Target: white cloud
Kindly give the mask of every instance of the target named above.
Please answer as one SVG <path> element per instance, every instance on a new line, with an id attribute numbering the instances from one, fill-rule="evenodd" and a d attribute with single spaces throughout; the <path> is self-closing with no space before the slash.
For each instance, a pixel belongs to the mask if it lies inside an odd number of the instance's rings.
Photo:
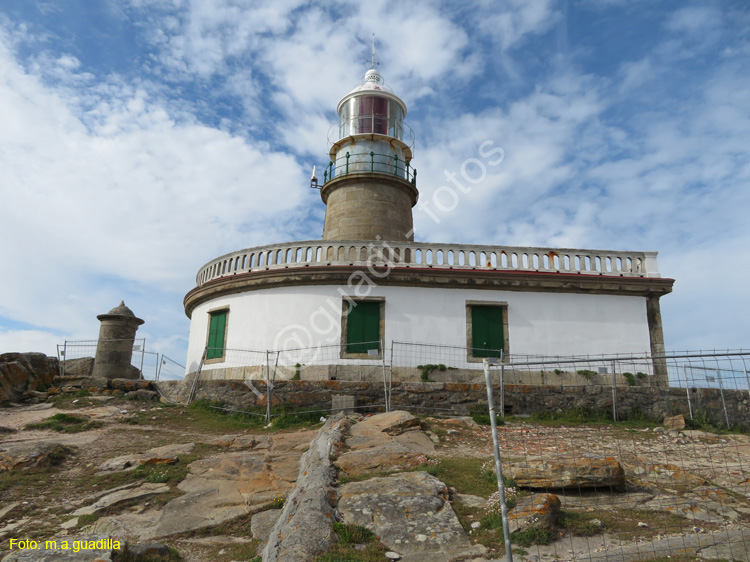
<path id="1" fill-rule="evenodd" d="M 5 43 L 0 40 L 0 106 L 11 109 L 0 132 L 0 166 L 5 170 L 0 195 L 8 212 L 3 219 L 0 252 L 13 274 L 4 276 L 1 315 L 53 329 L 65 337 L 86 332 L 94 335 L 99 328 L 94 316 L 113 307 L 122 297 L 112 280 L 132 285 L 127 294 L 140 294 L 141 308 L 163 290 L 184 293 L 200 264 L 245 242 L 248 246 L 286 238 L 292 214 L 313 197 L 306 188 L 307 174 L 291 156 L 195 122 L 175 121 L 163 101 L 113 78 L 92 85 L 81 98 L 62 75 L 59 87 L 45 85 L 38 77 L 22 69 Z M 179 296 L 172 305 L 179 311 Z M 154 296 L 142 289 L 151 286 Z"/>

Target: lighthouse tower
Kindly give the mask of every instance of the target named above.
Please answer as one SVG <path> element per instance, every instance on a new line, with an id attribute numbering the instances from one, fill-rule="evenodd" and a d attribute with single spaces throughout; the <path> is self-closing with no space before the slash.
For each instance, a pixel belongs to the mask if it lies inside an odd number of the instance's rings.
<path id="1" fill-rule="evenodd" d="M 323 234 L 323 240 L 376 240 L 413 241 L 412 207 L 417 203 L 416 172 L 411 166 L 413 143 L 413 134 L 404 121 L 407 110 L 405 103 L 386 86 L 380 73 L 375 69 L 373 56 L 373 67 L 365 73 L 361 84 L 341 99 L 337 106 L 338 120 L 329 134 L 330 149 L 329 154 L 331 160 L 324 173 L 324 183 L 321 189 L 322 200 L 327 205 Z"/>

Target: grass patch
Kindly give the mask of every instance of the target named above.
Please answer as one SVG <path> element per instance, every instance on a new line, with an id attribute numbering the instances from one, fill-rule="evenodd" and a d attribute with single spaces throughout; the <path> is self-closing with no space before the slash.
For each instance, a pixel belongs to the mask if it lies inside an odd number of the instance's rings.
<path id="1" fill-rule="evenodd" d="M 605 532 L 610 526 L 601 519 L 591 514 L 565 510 L 561 510 L 558 517 L 558 526 L 576 536 L 582 536 L 589 537 Z M 598 525 L 595 521 L 599 521 Z"/>
<path id="2" fill-rule="evenodd" d="M 141 556 L 136 558 L 133 554 L 131 554 L 126 546 L 123 552 L 116 558 L 117 562 L 181 562 L 183 559 L 177 550 L 169 546 L 169 556 L 165 558 L 161 556 Z"/>
<path id="3" fill-rule="evenodd" d="M 187 538 L 213 536 L 229 536 L 248 537 L 252 536 L 251 525 L 251 520 L 254 514 L 244 514 L 213 526 L 200 528 L 185 532 L 175 536 L 183 538 Z"/>
<path id="4" fill-rule="evenodd" d="M 237 412 L 223 409 L 224 403 L 200 399 L 191 403 L 187 410 L 190 414 L 188 421 L 192 421 L 203 431 L 231 431 L 247 429 L 264 430 L 267 423 L 265 417 L 266 411 L 264 407 L 247 408 L 244 412 Z M 276 430 L 313 426 L 320 423 L 321 412 L 312 412 L 297 410 L 285 407 L 274 407 L 271 411 L 272 428 Z"/>
<path id="5" fill-rule="evenodd" d="M 386 547 L 379 543 L 370 543 L 360 550 L 351 547 L 340 545 L 336 545 L 330 551 L 315 558 L 314 562 L 386 562 L 389 560 L 385 557 Z"/>
<path id="6" fill-rule="evenodd" d="M 645 415 L 637 405 L 629 412 L 624 413 L 618 412 L 618 422 L 613 422 L 612 417 L 612 411 L 608 409 L 593 409 L 586 407 L 580 407 L 555 411 L 547 410 L 537 411 L 531 414 L 530 421 L 548 426 L 579 425 L 607 425 L 615 427 L 626 427 L 649 428 L 661 425 L 659 420 L 652 419 Z"/>
<path id="7" fill-rule="evenodd" d="M 100 422 L 94 421 L 90 421 L 86 418 L 62 413 L 58 413 L 45 420 L 46 421 L 26 425 L 26 429 L 48 429 L 60 432 L 71 433 L 76 433 L 98 428 L 104 425 Z"/>
<path id="8" fill-rule="evenodd" d="M 99 513 L 94 513 L 92 514 L 88 514 L 80 516 L 77 523 L 77 528 L 81 528 L 85 526 L 89 525 L 93 523 L 99 519 Z"/>
<path id="9" fill-rule="evenodd" d="M 549 544 L 556 539 L 558 535 L 556 531 L 550 529 L 533 528 L 511 533 L 511 541 L 512 543 L 522 547 L 529 547 L 535 545 L 545 545 Z"/>
<path id="10" fill-rule="evenodd" d="M 420 371 L 420 380 L 423 382 L 430 382 L 429 376 L 432 372 L 436 370 L 441 371 L 446 371 L 447 367 L 443 364 L 428 364 L 416 366 Z"/>
<path id="11" fill-rule="evenodd" d="M 474 405 L 469 410 L 469 414 L 476 424 L 490 426 L 491 424 L 491 417 L 487 408 L 479 405 Z M 498 417 L 497 410 L 496 411 L 496 425 L 501 426 L 505 425 L 505 419 Z"/>
<path id="12" fill-rule="evenodd" d="M 488 497 L 497 490 L 497 484 L 496 477 L 493 471 L 484 469 L 482 465 L 486 463 L 486 459 L 474 458 L 451 457 L 441 459 L 438 465 L 420 465 L 416 470 L 426 470 L 441 480 L 447 485 L 453 487 L 460 493 Z"/>
<path id="13" fill-rule="evenodd" d="M 344 545 L 365 544 L 376 540 L 376 536 L 370 530 L 363 526 L 346 524 L 339 522 L 335 522 L 333 525 L 333 529 L 339 539 L 339 544 Z"/>
<path id="14" fill-rule="evenodd" d="M 733 428 L 729 428 L 725 425 L 725 421 L 721 417 L 721 410 L 712 414 L 712 412 L 704 408 L 701 408 L 694 411 L 692 419 L 686 416 L 685 421 L 687 429 L 704 431 L 708 433 L 723 434 L 747 434 L 750 428 L 740 425 L 738 425 Z"/>

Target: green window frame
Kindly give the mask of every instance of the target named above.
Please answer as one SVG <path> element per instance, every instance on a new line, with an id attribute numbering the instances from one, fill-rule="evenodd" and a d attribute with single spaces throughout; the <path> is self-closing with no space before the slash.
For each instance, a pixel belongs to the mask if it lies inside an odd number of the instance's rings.
<path id="1" fill-rule="evenodd" d="M 209 327 L 207 343 L 206 356 L 206 360 L 223 359 L 224 353 L 228 309 L 224 309 L 211 312 L 209 312 Z"/>
<path id="2" fill-rule="evenodd" d="M 471 355 L 476 358 L 491 357 L 500 357 L 504 354 L 505 348 L 504 319 L 504 306 L 471 305 Z"/>
<path id="3" fill-rule="evenodd" d="M 382 301 L 353 301 L 345 303 L 347 307 L 346 320 L 346 337 L 345 354 L 367 354 L 371 350 L 379 351 L 381 336 L 380 332 L 381 326 L 381 309 Z"/>

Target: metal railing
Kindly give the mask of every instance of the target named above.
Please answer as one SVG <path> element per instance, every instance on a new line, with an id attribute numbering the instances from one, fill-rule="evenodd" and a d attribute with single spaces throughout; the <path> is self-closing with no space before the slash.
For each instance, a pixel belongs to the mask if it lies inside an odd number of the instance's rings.
<path id="1" fill-rule="evenodd" d="M 378 173 L 395 176 L 408 181 L 416 187 L 417 171 L 406 161 L 395 154 L 394 155 L 371 152 L 352 153 L 348 152 L 328 164 L 324 171 L 323 185 L 334 178 L 355 173 Z"/>

